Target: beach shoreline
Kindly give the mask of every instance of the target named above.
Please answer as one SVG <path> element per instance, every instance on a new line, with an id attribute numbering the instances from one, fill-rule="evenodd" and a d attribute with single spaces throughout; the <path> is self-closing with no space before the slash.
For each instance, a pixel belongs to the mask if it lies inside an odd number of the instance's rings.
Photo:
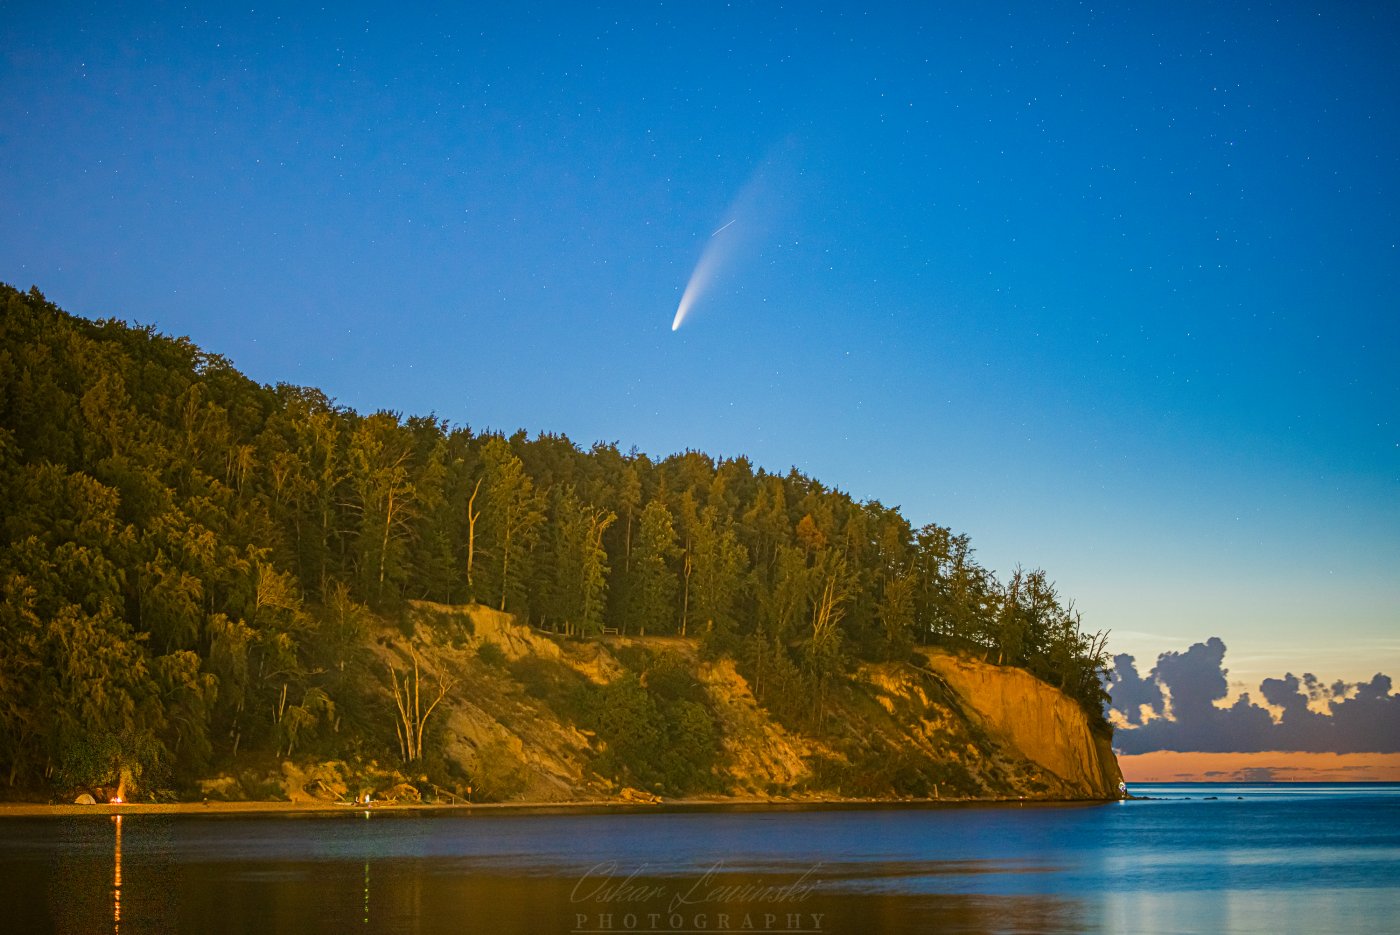
<path id="1" fill-rule="evenodd" d="M 386 814 L 465 814 L 476 813 L 557 814 L 561 813 L 738 810 L 916 807 L 987 805 L 1083 805 L 1117 801 L 1112 799 L 1024 799 L 1013 797 L 969 797 L 930 799 L 885 799 L 825 797 L 799 798 L 731 797 L 670 798 L 654 804 L 612 799 L 542 802 L 438 803 L 403 803 L 373 802 L 368 805 L 317 800 L 295 801 L 226 801 L 150 803 L 101 803 L 92 805 L 12 802 L 0 803 L 0 819 L 24 817 L 74 817 L 92 815 L 315 815 L 381 813 Z"/>

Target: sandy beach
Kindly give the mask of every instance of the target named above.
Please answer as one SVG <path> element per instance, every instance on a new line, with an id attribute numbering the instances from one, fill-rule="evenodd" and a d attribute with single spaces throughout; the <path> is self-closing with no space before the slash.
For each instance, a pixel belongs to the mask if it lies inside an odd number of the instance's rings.
<path id="1" fill-rule="evenodd" d="M 369 806 L 316 800 L 290 801 L 201 802 L 93 804 L 0 803 L 0 820 L 9 817 L 73 817 L 85 815 L 221 815 L 363 813 L 462 813 L 479 812 L 560 813 L 597 810 L 646 812 L 651 810 L 754 808 L 870 807 L 993 804 L 1081 804 L 1095 800 L 1036 800 L 999 797 L 976 798 L 900 799 L 844 798 L 835 797 L 785 798 L 701 797 L 664 800 L 654 804 L 608 799 L 546 802 L 442 803 L 373 803 Z"/>
<path id="2" fill-rule="evenodd" d="M 74 804 L 0 803 L 0 818 L 46 816 L 67 817 L 96 814 L 117 815 L 160 814 L 309 814 L 370 812 L 457 812 L 510 810 L 519 811 L 598 809 L 651 809 L 659 806 L 612 800 L 589 800 L 574 802 L 525 802 L 444 804 L 374 802 L 368 806 L 349 803 L 309 800 L 296 802 L 286 801 L 135 803 L 80 805 Z M 716 804 L 763 804 L 764 800 L 708 800 L 704 802 L 688 800 L 664 803 L 668 806 Z"/>

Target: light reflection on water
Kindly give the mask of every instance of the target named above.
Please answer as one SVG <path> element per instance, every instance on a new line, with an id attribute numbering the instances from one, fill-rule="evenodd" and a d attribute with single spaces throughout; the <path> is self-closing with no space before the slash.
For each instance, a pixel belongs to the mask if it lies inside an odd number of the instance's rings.
<path id="1" fill-rule="evenodd" d="M 0 819 L 0 917 L 8 931 L 412 932 L 575 933 L 600 924 L 604 914 L 617 931 L 629 910 L 641 920 L 679 899 L 685 925 L 715 930 L 722 913 L 735 929 L 745 917 L 760 931 L 767 914 L 807 913 L 806 929 L 823 932 L 1377 932 L 1400 915 L 1400 786 L 1177 786 L 1133 787 L 1152 799 L 1106 805 L 610 812 L 402 814 L 285 816 L 147 815 Z M 803 900 L 774 900 L 772 893 L 810 883 Z M 664 912 L 654 927 L 675 930 Z"/>
<path id="2" fill-rule="evenodd" d="M 121 921 L 122 852 L 122 824 L 123 816 L 116 815 L 111 817 L 114 825 L 114 848 L 113 861 L 114 865 L 113 876 L 113 927 L 114 933 L 119 933 Z"/>

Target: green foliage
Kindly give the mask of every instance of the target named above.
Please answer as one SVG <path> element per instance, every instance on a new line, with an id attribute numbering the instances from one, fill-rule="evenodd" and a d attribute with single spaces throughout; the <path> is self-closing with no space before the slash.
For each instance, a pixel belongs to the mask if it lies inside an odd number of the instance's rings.
<path id="1" fill-rule="evenodd" d="M 64 747 L 56 777 L 56 783 L 65 793 L 101 789 L 108 798 L 120 793 L 128 802 L 143 796 L 147 798 L 164 784 L 167 774 L 161 759 L 161 747 L 149 734 L 135 730 L 113 731 L 99 728 L 76 736 Z"/>
<path id="2" fill-rule="evenodd" d="M 715 771 L 720 753 L 720 732 L 704 692 L 686 666 L 674 656 L 638 654 L 631 662 L 642 667 L 640 672 L 631 670 L 594 694 L 585 713 L 588 723 L 606 745 L 594 767 L 622 782 L 673 795 L 700 792 L 715 788 L 718 781 Z"/>
<path id="3" fill-rule="evenodd" d="M 882 627 L 883 642 L 881 649 L 886 658 L 895 659 L 906 658 L 912 648 L 915 625 L 915 577 L 907 574 L 899 577 L 890 577 L 885 581 L 877 613 Z"/>
<path id="4" fill-rule="evenodd" d="M 524 791 L 528 778 L 524 766 L 516 752 L 506 742 L 497 740 L 485 743 L 476 752 L 476 762 L 468 780 L 473 791 L 472 800 L 477 801 L 507 801 Z"/>
<path id="5" fill-rule="evenodd" d="M 438 466 L 434 461 L 414 472 L 413 437 L 400 426 L 398 416 L 380 411 L 366 418 L 354 420 L 348 447 L 348 485 L 352 494 L 349 511 L 353 520 L 353 548 L 360 591 L 380 606 L 399 590 L 394 585 L 402 582 L 405 575 L 405 553 L 407 541 L 413 536 L 415 520 L 421 517 L 421 500 L 418 479 L 431 480 Z"/>
<path id="6" fill-rule="evenodd" d="M 478 647 L 476 653 L 478 659 L 484 664 L 497 668 L 504 668 L 507 663 L 507 657 L 499 645 L 493 642 L 483 642 Z"/>
<path id="7" fill-rule="evenodd" d="M 840 795 L 859 798 L 883 798 L 893 796 L 921 799 L 984 795 L 985 789 L 963 764 L 955 759 L 933 759 L 908 749 L 898 749 L 863 757 L 858 765 L 828 757 L 816 756 L 809 761 L 812 777 L 810 784 L 813 789 L 838 791 Z"/>
<path id="8" fill-rule="evenodd" d="M 528 695 L 544 702 L 565 722 L 586 723 L 592 712 L 594 688 L 584 677 L 562 662 L 528 654 L 510 662 L 507 668 L 513 679 L 520 684 Z"/>
<path id="9" fill-rule="evenodd" d="M 708 507 L 692 525 L 686 557 L 688 565 L 689 601 L 688 613 L 682 618 L 682 635 L 686 634 L 692 619 L 702 632 L 717 629 L 729 632 L 735 625 L 735 608 L 749 558 L 734 533 L 723 521 L 715 507 Z"/>
<path id="10" fill-rule="evenodd" d="M 553 487 L 551 521 L 548 526 L 548 546 L 535 592 L 534 611 L 539 620 L 562 623 L 564 632 L 571 634 L 596 635 L 602 631 L 609 565 L 602 537 L 616 519 L 615 513 L 594 507 L 581 501 L 571 483 Z"/>
<path id="11" fill-rule="evenodd" d="M 631 567 L 625 579 L 626 589 L 621 616 L 622 633 L 666 632 L 674 618 L 677 578 L 669 564 L 679 555 L 670 512 L 663 503 L 653 500 L 643 510 L 636 544 L 631 557 Z"/>
<path id="12" fill-rule="evenodd" d="M 532 554 L 545 522 L 544 499 L 525 470 L 523 462 L 507 441 L 499 436 L 490 436 L 481 451 L 485 478 L 481 552 L 490 560 L 483 563 L 484 600 L 496 604 L 500 610 L 522 610 L 527 607 L 526 583 L 530 578 Z"/>

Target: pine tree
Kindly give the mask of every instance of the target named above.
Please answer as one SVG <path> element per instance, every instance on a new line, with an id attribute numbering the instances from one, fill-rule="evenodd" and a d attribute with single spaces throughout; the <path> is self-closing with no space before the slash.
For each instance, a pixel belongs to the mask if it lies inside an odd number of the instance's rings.
<path id="1" fill-rule="evenodd" d="M 660 501 L 652 500 L 641 513 L 640 526 L 631 569 L 627 576 L 627 587 L 622 618 L 625 632 L 642 634 L 666 630 L 674 626 L 677 614 L 676 601 L 678 582 L 671 565 L 678 553 L 676 537 L 670 512 Z"/>

